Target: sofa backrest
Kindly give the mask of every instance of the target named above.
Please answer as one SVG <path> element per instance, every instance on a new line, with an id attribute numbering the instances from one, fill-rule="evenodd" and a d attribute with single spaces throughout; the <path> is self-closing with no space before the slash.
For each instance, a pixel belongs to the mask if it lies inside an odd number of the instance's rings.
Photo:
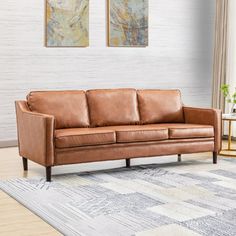
<path id="1" fill-rule="evenodd" d="M 139 115 L 137 98 L 137 94 L 135 89 L 101 89 L 97 90 L 91 90 L 87 91 L 87 98 L 89 109 L 90 118 L 91 126 L 95 127 L 96 126 L 123 125 L 136 124 L 140 123 L 139 122 Z"/>
<path id="2" fill-rule="evenodd" d="M 181 98 L 181 94 L 179 90 L 138 90 L 137 92 L 138 98 L 140 117 L 142 124 L 163 123 L 171 123 L 169 122 L 175 123 L 184 122 L 183 107 Z"/>
<path id="3" fill-rule="evenodd" d="M 183 107 L 181 99 L 181 95 L 179 90 L 146 90 L 124 89 L 96 89 L 98 90 L 78 91 L 42 91 L 31 92 L 27 97 L 28 106 L 31 111 L 53 115 L 55 118 L 55 129 L 68 128 L 77 128 L 120 125 L 151 124 L 160 123 L 177 123 L 184 122 Z"/>
<path id="4" fill-rule="evenodd" d="M 35 92 L 31 92 L 27 97 L 28 106 L 31 111 L 41 113 L 52 115 L 55 117 L 55 125 L 57 129 L 64 128 L 87 127 L 90 125 L 89 120 L 88 109 L 86 95 L 84 91 L 37 91 Z"/>

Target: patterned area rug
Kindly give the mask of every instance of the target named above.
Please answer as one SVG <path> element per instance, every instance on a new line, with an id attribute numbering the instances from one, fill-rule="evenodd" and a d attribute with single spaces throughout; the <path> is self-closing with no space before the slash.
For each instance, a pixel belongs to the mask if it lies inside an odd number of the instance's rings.
<path id="1" fill-rule="evenodd" d="M 102 236 L 127 236 L 131 235 L 144 236 L 180 235 L 232 236 L 236 236 L 236 159 L 225 158 L 220 160 L 218 165 L 213 165 L 211 160 L 185 161 L 181 163 L 146 165 L 139 166 L 128 169 L 124 168 L 102 171 L 53 176 L 53 183 L 45 183 L 45 179 L 17 179 L 0 182 L 0 188 L 50 224 L 65 235 Z"/>

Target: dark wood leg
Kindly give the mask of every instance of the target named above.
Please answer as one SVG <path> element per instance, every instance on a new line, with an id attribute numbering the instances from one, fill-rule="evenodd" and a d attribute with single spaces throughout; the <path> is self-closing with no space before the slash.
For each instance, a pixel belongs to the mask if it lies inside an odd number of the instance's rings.
<path id="1" fill-rule="evenodd" d="M 46 180 L 47 182 L 51 182 L 51 166 L 47 167 L 46 168 Z"/>
<path id="2" fill-rule="evenodd" d="M 181 154 L 178 154 L 178 162 L 181 162 Z"/>
<path id="3" fill-rule="evenodd" d="M 23 157 L 22 156 L 23 166 L 24 171 L 28 171 L 28 162 L 27 158 Z"/>
<path id="4" fill-rule="evenodd" d="M 129 169 L 130 165 L 130 159 L 126 159 L 126 167 L 128 167 Z"/>
<path id="5" fill-rule="evenodd" d="M 213 164 L 217 164 L 217 152 L 213 152 Z"/>

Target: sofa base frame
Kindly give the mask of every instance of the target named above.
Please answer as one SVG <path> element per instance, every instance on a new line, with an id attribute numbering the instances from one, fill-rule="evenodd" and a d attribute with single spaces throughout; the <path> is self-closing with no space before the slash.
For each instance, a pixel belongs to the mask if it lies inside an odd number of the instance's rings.
<path id="1" fill-rule="evenodd" d="M 51 174 L 52 166 L 47 166 L 49 167 L 45 167 L 46 171 L 46 180 L 47 182 L 51 182 Z M 23 165 L 23 167 L 24 171 L 28 171 L 28 159 L 24 157 L 22 157 Z M 217 164 L 217 152 L 213 152 L 213 164 Z M 131 164 L 130 166 L 130 158 L 127 158 L 126 161 L 126 167 L 129 168 L 130 168 Z M 177 161 L 180 162 L 182 161 L 181 156 L 181 154 L 178 154 L 178 158 Z"/>

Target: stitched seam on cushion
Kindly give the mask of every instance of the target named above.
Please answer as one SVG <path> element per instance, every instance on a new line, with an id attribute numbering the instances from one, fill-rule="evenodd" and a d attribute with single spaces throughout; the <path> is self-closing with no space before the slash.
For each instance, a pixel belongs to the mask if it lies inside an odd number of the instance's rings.
<path id="1" fill-rule="evenodd" d="M 210 126 L 212 127 L 196 127 L 182 128 L 168 128 L 171 130 L 180 129 L 178 130 L 185 129 L 206 129 L 213 128 L 214 130 L 214 126 Z"/>
<path id="2" fill-rule="evenodd" d="M 115 141 L 106 141 L 108 142 L 104 141 L 100 142 L 102 141 L 98 142 L 95 142 L 95 144 L 102 144 L 111 143 L 115 143 Z M 91 143 L 85 142 L 85 144 L 80 144 L 80 146 L 87 145 L 91 145 Z M 76 143 L 75 145 L 77 145 Z"/>
<path id="3" fill-rule="evenodd" d="M 190 135 L 186 135 L 192 137 L 198 136 L 196 137 L 214 137 L 214 133 L 213 135 L 207 135 L 209 134 L 205 135 L 201 134 L 201 136 L 199 136 L 196 134 L 192 136 Z M 171 133 L 169 137 L 174 136 L 178 136 L 177 137 L 179 136 L 175 134 L 173 135 L 173 132 L 172 135 Z M 183 138 L 184 137 L 180 137 L 178 138 Z"/>
<path id="4" fill-rule="evenodd" d="M 155 130 L 157 129 L 143 130 L 131 130 L 127 131 L 129 130 L 125 131 L 118 131 L 118 130 L 114 132 L 125 132 L 123 133 L 128 132 L 135 132 L 146 131 L 144 132 L 149 131 L 160 131 L 167 130 L 167 127 L 166 129 L 162 128 L 164 129 Z"/>
<path id="5" fill-rule="evenodd" d="M 142 141 L 154 141 L 167 140 L 168 138 L 169 137 L 165 138 L 160 138 L 158 139 L 154 138 L 142 139 L 134 139 L 125 141 L 124 139 L 123 141 L 121 140 L 119 141 L 118 139 L 117 142 L 127 142 Z"/>
<path id="6" fill-rule="evenodd" d="M 201 136 L 195 135 L 191 136 L 193 135 L 186 135 L 192 137 L 194 138 L 195 136 L 200 137 L 214 137 L 214 135 L 202 135 L 201 133 Z M 173 134 L 170 136 L 179 136 L 177 135 L 173 135 Z M 182 138 L 184 137 L 179 137 Z"/>
<path id="7" fill-rule="evenodd" d="M 58 139 L 66 137 L 69 137 L 67 136 L 71 137 L 82 136 L 93 135 L 97 135 L 110 134 L 115 132 L 112 131 L 110 132 L 101 133 L 89 134 L 84 134 L 70 135 L 66 135 L 58 137 L 55 138 Z"/>
<path id="8" fill-rule="evenodd" d="M 183 107 L 186 109 L 197 110 L 210 111 L 215 111 L 213 109 L 205 108 L 201 108 L 187 107 Z"/>
<path id="9" fill-rule="evenodd" d="M 183 137 L 185 138 L 181 137 L 171 137 L 168 139 L 174 139 L 172 140 L 177 139 L 188 139 L 201 138 L 212 138 L 212 141 L 214 141 L 214 136 L 196 136 L 198 137 L 194 136 L 196 137 L 192 136 L 194 137 Z"/>
<path id="10" fill-rule="evenodd" d="M 174 132 L 173 131 L 173 129 L 171 133 L 170 131 L 170 136 L 174 134 L 173 133 L 176 133 Z M 209 137 L 214 137 L 214 129 L 213 131 L 213 135 Z"/>
<path id="11" fill-rule="evenodd" d="M 67 146 L 59 147 L 57 148 L 63 148 L 78 147 L 89 146 L 93 146 L 101 144 L 113 144 L 117 142 L 114 141 L 109 141 L 105 142 L 97 142 L 93 144 L 94 143 L 91 143 L 79 144 L 80 145 L 76 144 L 71 146 Z"/>

